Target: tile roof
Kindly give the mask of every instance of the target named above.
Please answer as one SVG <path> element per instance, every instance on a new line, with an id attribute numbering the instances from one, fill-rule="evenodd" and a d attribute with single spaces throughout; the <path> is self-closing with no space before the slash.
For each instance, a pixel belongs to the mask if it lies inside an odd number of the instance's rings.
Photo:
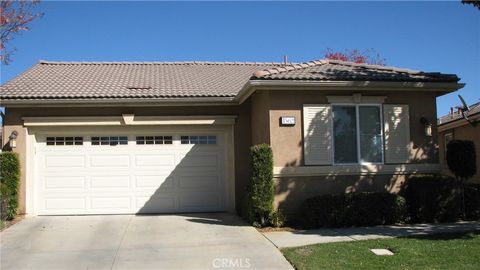
<path id="1" fill-rule="evenodd" d="M 463 118 L 462 114 L 458 110 L 443 116 L 441 116 L 438 120 L 438 125 L 443 125 L 460 119 Z M 479 102 L 469 106 L 469 111 L 465 113 L 467 117 L 470 116 L 480 113 L 480 102 Z"/>
<path id="2" fill-rule="evenodd" d="M 53 99 L 57 98 L 68 99 L 109 98 L 170 98 L 193 97 L 234 97 L 248 81 L 252 73 L 258 70 L 280 66 L 278 63 L 222 62 L 51 62 L 41 61 L 24 73 L 3 85 L 0 92 L 3 99 Z"/>
<path id="3" fill-rule="evenodd" d="M 304 80 L 327 81 L 385 81 L 418 82 L 457 82 L 461 79 L 453 74 L 444 74 L 436 72 L 426 72 L 387 66 L 364 64 L 334 60 L 325 59 L 325 60 L 312 61 L 299 64 L 292 64 L 258 71 L 254 74 L 253 79 L 272 80 Z"/>
<path id="4" fill-rule="evenodd" d="M 456 75 L 436 73 L 429 73 L 398 68 L 354 63 L 331 60 L 320 60 L 296 64 L 245 62 L 53 62 L 41 61 L 25 72 L 12 80 L 1 86 L 0 92 L 2 100 L 29 99 L 83 99 L 164 98 L 221 97 L 233 99 L 249 80 L 292 80 L 345 81 L 396 81 L 419 82 L 456 82 L 460 79 Z"/>

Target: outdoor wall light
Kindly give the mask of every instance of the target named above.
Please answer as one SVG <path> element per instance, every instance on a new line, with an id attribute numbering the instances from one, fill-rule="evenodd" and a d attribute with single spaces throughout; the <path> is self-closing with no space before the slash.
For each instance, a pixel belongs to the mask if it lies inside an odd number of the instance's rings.
<path id="1" fill-rule="evenodd" d="M 18 134 L 18 132 L 16 131 L 12 131 L 11 135 L 9 137 L 9 144 L 10 148 L 15 148 L 16 146 L 16 141 Z"/>
<path id="2" fill-rule="evenodd" d="M 420 120 L 420 121 L 424 126 L 424 130 L 425 136 L 430 137 L 432 136 L 432 124 L 426 117 L 422 117 Z"/>

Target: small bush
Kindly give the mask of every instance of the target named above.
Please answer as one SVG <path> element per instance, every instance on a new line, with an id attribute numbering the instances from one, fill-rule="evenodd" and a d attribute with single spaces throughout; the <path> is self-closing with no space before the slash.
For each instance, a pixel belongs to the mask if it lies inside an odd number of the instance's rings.
<path id="1" fill-rule="evenodd" d="M 460 183 L 461 201 L 461 211 L 463 219 L 467 219 L 466 208 L 465 195 L 465 190 L 464 183 L 471 177 L 476 173 L 476 160 L 475 145 L 473 141 L 465 140 L 453 140 L 448 143 L 447 148 L 446 158 L 448 167 L 454 174 L 456 178 Z"/>
<path id="2" fill-rule="evenodd" d="M 277 210 L 272 212 L 269 217 L 269 224 L 274 227 L 280 227 L 284 226 L 285 222 L 286 222 L 286 218 L 282 211 L 281 210 Z"/>
<path id="3" fill-rule="evenodd" d="M 452 177 L 441 175 L 414 175 L 408 179 L 404 185 L 403 190 L 401 194 L 405 197 L 410 218 L 412 223 L 437 222 L 446 222 L 455 221 L 460 218 L 461 210 L 460 189 L 456 180 Z"/>
<path id="4" fill-rule="evenodd" d="M 480 184 L 469 184 L 465 185 L 465 201 L 466 215 L 466 219 L 471 220 L 480 220 Z"/>
<path id="5" fill-rule="evenodd" d="M 475 146 L 473 141 L 463 140 L 453 140 L 448 143 L 447 148 L 447 152 L 446 157 L 448 168 L 453 172 L 455 176 L 463 181 L 468 178 L 473 176 L 476 172 L 476 159 Z"/>
<path id="6" fill-rule="evenodd" d="M 324 195 L 311 198 L 305 200 L 301 207 L 301 214 L 304 226 L 312 228 L 317 227 L 340 227 L 381 225 L 390 224 L 403 221 L 406 213 L 406 204 L 404 199 L 400 196 L 388 193 L 362 192 L 364 193 L 354 193 L 342 194 Z"/>
<path id="7" fill-rule="evenodd" d="M 20 179 L 20 166 L 18 157 L 17 153 L 9 152 L 0 153 L 0 189 L 1 197 L 0 202 L 1 220 L 10 220 L 14 218 L 17 212 L 18 202 L 18 195 Z"/>
<path id="8" fill-rule="evenodd" d="M 252 172 L 251 181 L 247 195 L 245 206 L 245 217 L 252 225 L 260 227 L 269 225 L 269 219 L 274 210 L 273 208 L 274 194 L 273 171 L 273 154 L 270 146 L 266 144 L 261 144 L 250 147 L 250 153 L 252 164 Z"/>

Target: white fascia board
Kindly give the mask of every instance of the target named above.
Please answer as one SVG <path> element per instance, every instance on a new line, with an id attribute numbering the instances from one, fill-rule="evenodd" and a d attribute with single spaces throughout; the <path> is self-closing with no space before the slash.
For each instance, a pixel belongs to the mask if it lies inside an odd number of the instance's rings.
<path id="1" fill-rule="evenodd" d="M 137 116 L 130 114 L 125 114 L 121 116 L 99 116 L 65 117 L 23 117 L 24 126 L 28 127 L 43 126 L 111 126 L 134 125 L 233 125 L 237 116 L 233 115 L 196 116 Z"/>
<path id="2" fill-rule="evenodd" d="M 462 88 L 466 85 L 462 83 L 421 82 L 395 82 L 373 81 L 312 81 L 290 80 L 251 80 L 244 86 L 235 99 L 240 104 L 242 103 L 257 90 L 318 90 L 321 88 L 328 90 L 350 91 L 354 90 L 365 91 L 409 91 L 413 92 L 420 91 L 428 91 L 445 93 L 449 93 Z"/>

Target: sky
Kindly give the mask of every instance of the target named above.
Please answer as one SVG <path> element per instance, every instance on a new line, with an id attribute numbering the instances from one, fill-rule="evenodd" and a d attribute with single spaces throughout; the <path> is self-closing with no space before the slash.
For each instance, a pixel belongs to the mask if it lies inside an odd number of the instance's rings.
<path id="1" fill-rule="evenodd" d="M 44 12 L 44 16 L 30 24 L 30 29 L 14 39 L 11 44 L 16 50 L 9 65 L 1 65 L 1 83 L 5 82 L 18 75 L 40 60 L 59 61 L 281 61 L 286 54 L 292 63 L 321 59 L 328 48 L 337 51 L 348 49 L 373 49 L 386 59 L 388 65 L 426 71 L 434 71 L 457 74 L 466 85 L 462 90 L 437 98 L 438 116 L 447 114 L 450 107 L 460 105 L 457 95 L 461 94 L 469 104 L 480 102 L 480 11 L 471 5 L 462 5 L 460 1 L 436 2 L 199 2 L 48 2 L 40 3 L 38 10 Z"/>

